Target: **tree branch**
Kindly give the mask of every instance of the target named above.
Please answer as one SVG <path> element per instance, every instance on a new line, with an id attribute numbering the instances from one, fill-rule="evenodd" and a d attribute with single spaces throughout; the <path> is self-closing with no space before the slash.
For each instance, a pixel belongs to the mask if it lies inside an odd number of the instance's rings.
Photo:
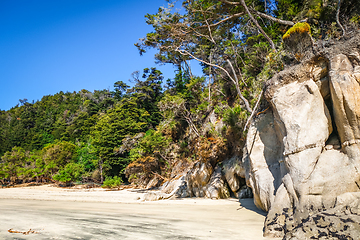
<path id="1" fill-rule="evenodd" d="M 235 62 L 237 68 L 238 68 L 241 79 L 245 86 L 248 86 L 246 82 L 245 83 L 244 78 L 241 71 L 240 67 L 238 65 L 236 59 Z M 243 63 L 242 57 L 238 54 L 237 50 L 233 44 L 233 43 L 234 42 L 230 41 L 232 48 L 236 56 L 239 57 L 242 61 Z M 244 65 L 245 67 L 245 64 Z"/>
<path id="2" fill-rule="evenodd" d="M 220 0 L 221 2 L 232 5 L 241 5 L 241 3 L 239 2 L 232 2 L 225 0 Z"/>
<path id="3" fill-rule="evenodd" d="M 245 14 L 246 13 L 240 12 L 242 13 L 237 13 L 230 16 L 224 19 L 223 19 L 216 23 L 208 25 L 211 27 L 214 27 L 222 23 L 234 18 L 239 17 Z M 200 27 L 196 27 L 199 28 L 203 28 L 208 26 L 198 26 Z"/>
<path id="4" fill-rule="evenodd" d="M 225 72 L 226 74 L 234 84 L 236 86 L 238 93 L 239 97 L 241 98 L 244 103 L 246 107 L 249 112 L 252 112 L 252 110 L 246 98 L 243 97 L 239 88 L 238 81 L 236 81 L 237 78 L 235 72 L 234 73 L 236 79 L 233 78 L 227 70 L 222 67 L 218 65 L 207 62 L 196 57 L 187 51 L 185 50 L 180 50 L 179 47 L 174 50 L 178 52 L 181 54 L 187 55 L 193 58 L 198 61 L 208 65 L 211 66 L 218 68 Z M 230 63 L 231 65 L 231 62 Z M 232 68 L 232 65 L 231 66 Z"/>
<path id="5" fill-rule="evenodd" d="M 221 94 L 225 97 L 227 96 L 222 92 L 217 89 L 214 90 L 218 92 Z"/>
<path id="6" fill-rule="evenodd" d="M 278 19 L 269 15 L 263 13 L 250 8 L 249 10 L 255 14 L 259 16 L 275 22 L 286 25 L 293 26 L 295 23 L 291 21 L 289 21 Z"/>
<path id="7" fill-rule="evenodd" d="M 190 113 L 186 108 L 184 105 L 183 108 L 187 114 L 186 116 L 182 111 L 182 114 L 186 121 L 188 122 L 190 129 L 192 129 L 199 138 L 200 136 L 199 132 L 198 130 L 193 122 L 191 118 L 191 114 Z"/>
<path id="8" fill-rule="evenodd" d="M 249 10 L 255 14 L 264 18 L 266 18 L 272 21 L 277 22 L 281 24 L 292 26 L 294 25 L 294 22 L 290 21 L 283 20 L 279 19 L 276 18 L 271 16 L 264 13 L 259 12 L 251 8 L 248 8 Z M 243 5 L 242 2 L 232 2 L 225 0 L 219 0 L 222 2 L 226 4 L 233 5 Z"/>
<path id="9" fill-rule="evenodd" d="M 263 89 L 259 95 L 259 97 L 257 101 L 253 111 L 247 120 L 246 125 L 245 123 L 244 129 L 243 131 L 245 132 L 247 128 L 248 125 L 253 117 L 255 113 L 257 108 L 262 96 L 263 92 Z"/>
<path id="10" fill-rule="evenodd" d="M 209 34 L 210 37 L 212 42 L 216 45 L 216 43 L 212 35 L 211 29 L 208 22 L 206 17 L 201 7 L 201 11 L 203 15 L 205 21 L 208 28 Z"/>
<path id="11" fill-rule="evenodd" d="M 239 86 L 239 82 L 235 71 L 229 59 L 227 59 L 227 61 L 230 66 L 230 68 L 231 68 L 236 81 L 236 85 L 235 83 L 239 96 L 243 101 L 247 110 L 252 113 L 254 111 L 251 108 L 249 103 L 246 98 L 245 99 L 241 93 Z"/>
<path id="12" fill-rule="evenodd" d="M 254 17 L 253 17 L 248 8 L 247 5 L 246 5 L 244 0 L 240 0 L 241 4 L 244 8 L 249 17 L 253 22 L 259 30 L 268 41 L 270 44 L 273 50 L 274 49 L 276 52 L 276 48 L 273 42 L 265 32 Z"/>
<path id="13" fill-rule="evenodd" d="M 337 24 L 339 25 L 342 30 L 343 34 L 342 33 L 342 38 L 345 34 L 345 30 L 341 24 L 339 19 L 340 9 L 341 4 L 341 0 L 338 0 L 338 4 L 337 8 L 336 19 Z"/>

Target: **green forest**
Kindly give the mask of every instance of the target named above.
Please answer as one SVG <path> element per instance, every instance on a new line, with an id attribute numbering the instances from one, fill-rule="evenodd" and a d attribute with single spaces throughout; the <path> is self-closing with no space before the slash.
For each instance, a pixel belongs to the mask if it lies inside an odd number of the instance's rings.
<path id="1" fill-rule="evenodd" d="M 182 0 L 183 10 L 177 12 L 173 1 L 163 1 L 168 7 L 160 7 L 156 13 L 150 13 L 145 16 L 146 23 L 154 29 L 134 44 L 142 56 L 149 49 L 156 49 L 155 61 L 159 64 L 172 64 L 176 70 L 175 79 L 165 79 L 160 71 L 153 67 L 134 72 L 132 76 L 133 87 L 121 81 L 115 82 L 113 90 L 100 90 L 91 92 L 84 89 L 78 92 L 60 92 L 54 95 L 48 95 L 35 102 L 29 102 L 25 99 L 19 100 L 19 104 L 7 111 L 0 111 L 0 181 L 3 186 L 31 182 L 54 182 L 64 184 L 94 182 L 109 187 L 118 186 L 124 182 L 143 187 L 156 175 L 164 182 L 172 177 L 172 172 L 179 162 L 187 163 L 205 161 L 215 165 L 230 156 L 241 155 L 246 131 L 250 121 L 259 112 L 266 110 L 267 106 L 262 97 L 264 82 L 287 66 L 299 63 L 304 57 L 304 51 L 289 47 L 297 38 L 291 36 L 307 34 L 314 45 L 338 40 L 360 28 L 360 9 L 354 0 L 194 0 Z M 202 67 L 202 76 L 193 76 L 190 61 L 198 61 Z"/>

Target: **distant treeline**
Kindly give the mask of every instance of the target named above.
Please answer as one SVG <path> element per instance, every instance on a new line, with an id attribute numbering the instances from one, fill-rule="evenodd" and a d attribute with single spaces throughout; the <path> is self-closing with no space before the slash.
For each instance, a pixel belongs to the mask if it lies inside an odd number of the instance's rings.
<path id="1" fill-rule="evenodd" d="M 142 78 L 135 76 L 136 85 L 131 88 L 121 81 L 114 83 L 114 91 L 104 90 L 91 92 L 84 90 L 77 92 L 60 92 L 54 95 L 44 96 L 41 100 L 31 104 L 25 100 L 20 100 L 21 104 L 9 110 L 0 112 L 0 179 L 4 183 L 17 183 L 31 181 L 44 181 L 55 180 L 66 182 L 81 180 L 89 180 L 102 181 L 102 177 L 118 175 L 129 163 L 129 153 L 118 154 L 113 150 L 122 145 L 122 140 L 125 136 L 129 136 L 155 128 L 162 119 L 157 104 L 163 93 L 161 84 L 163 79 L 162 73 L 154 68 L 145 69 Z"/>

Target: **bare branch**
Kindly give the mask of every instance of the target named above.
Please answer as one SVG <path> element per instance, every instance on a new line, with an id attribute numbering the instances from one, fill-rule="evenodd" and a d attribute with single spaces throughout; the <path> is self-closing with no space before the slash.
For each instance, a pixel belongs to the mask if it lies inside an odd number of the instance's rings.
<path id="1" fill-rule="evenodd" d="M 247 128 L 248 125 L 253 117 L 255 113 L 257 108 L 262 96 L 263 92 L 263 89 L 260 93 L 257 101 L 253 111 L 247 120 L 246 125 L 245 123 L 244 129 L 243 131 L 245 132 Z"/>
<path id="2" fill-rule="evenodd" d="M 247 110 L 252 113 L 254 111 L 251 108 L 249 103 L 246 98 L 245 99 L 241 93 L 239 86 L 239 82 L 235 71 L 229 59 L 227 59 L 227 61 L 229 64 L 233 72 L 234 78 L 235 76 L 236 83 L 236 85 L 235 83 L 239 96 L 243 101 Z"/>
<path id="3" fill-rule="evenodd" d="M 225 18 L 226 19 L 223 19 L 216 23 L 208 25 L 211 27 L 214 27 L 231 19 L 242 16 L 246 13 L 242 12 L 241 13 L 237 13 Z M 208 26 L 198 26 L 200 27 L 196 27 L 199 28 L 203 28 Z"/>
<path id="4" fill-rule="evenodd" d="M 177 48 L 177 49 L 174 50 L 180 53 L 180 54 L 187 55 L 193 58 L 198 61 L 208 65 L 211 66 L 218 68 L 225 72 L 228 77 L 235 83 L 235 81 L 228 71 L 222 67 L 218 65 L 207 62 L 196 57 L 189 52 L 185 50 Z"/>
<path id="5" fill-rule="evenodd" d="M 239 2 L 232 2 L 225 0 L 220 0 L 221 2 L 232 5 L 241 5 L 241 3 Z"/>
<path id="6" fill-rule="evenodd" d="M 263 13 L 250 8 L 249 9 L 250 11 L 259 16 L 275 22 L 286 25 L 293 26 L 295 23 L 291 21 L 289 21 L 278 19 L 269 15 Z"/>
<path id="7" fill-rule="evenodd" d="M 342 30 L 342 38 L 345 34 L 345 30 L 341 24 L 339 19 L 340 9 L 341 4 L 341 0 L 338 0 L 338 4 L 337 8 L 336 19 L 337 24 L 339 25 Z"/>
<path id="8" fill-rule="evenodd" d="M 227 96 L 222 92 L 217 89 L 214 90 L 218 92 L 221 94 L 225 97 Z"/>
<path id="9" fill-rule="evenodd" d="M 238 65 L 236 59 L 235 62 L 237 68 L 238 68 L 241 79 L 245 86 L 248 86 L 246 82 L 245 83 L 244 78 L 241 71 L 240 67 Z M 242 61 L 244 63 L 241 56 L 238 54 L 237 50 L 234 45 L 232 41 L 230 41 L 232 48 L 235 54 L 235 56 L 239 57 Z M 245 64 L 244 65 L 245 67 Z"/>
<path id="10" fill-rule="evenodd" d="M 244 0 L 240 0 L 241 3 L 247 13 L 249 17 L 253 22 L 259 30 L 268 41 L 270 44 L 273 50 L 274 49 L 276 52 L 276 48 L 273 42 L 265 32 L 254 17 L 252 15 L 246 5 Z"/>
<path id="11" fill-rule="evenodd" d="M 271 16 L 264 13 L 259 12 L 253 9 L 249 8 L 249 10 L 255 14 L 264 18 L 266 18 L 272 21 L 277 22 L 281 24 L 292 26 L 295 24 L 293 22 L 279 19 L 276 18 Z M 219 0 L 222 2 L 231 5 L 242 5 L 244 6 L 242 2 L 232 2 L 225 0 Z"/>
<path id="12" fill-rule="evenodd" d="M 184 105 L 183 108 L 185 111 L 187 115 L 183 114 L 185 113 L 183 111 L 182 114 L 186 121 L 188 122 L 190 129 L 192 129 L 199 138 L 200 136 L 199 132 L 198 130 L 193 122 L 191 118 L 191 114 L 190 113 L 186 108 Z"/>
<path id="13" fill-rule="evenodd" d="M 184 60 L 186 66 L 189 72 L 190 78 L 192 78 L 193 77 L 190 65 L 187 63 L 187 60 Z"/>
<path id="14" fill-rule="evenodd" d="M 212 42 L 215 44 L 216 44 L 215 40 L 213 38 L 212 34 L 211 29 L 208 22 L 206 17 L 202 9 L 201 7 L 201 10 L 205 21 L 208 28 L 209 34 L 210 37 Z"/>
<path id="15" fill-rule="evenodd" d="M 209 101 L 211 104 L 211 87 L 212 71 L 211 66 L 209 66 L 209 76 L 208 89 L 209 93 L 208 91 L 209 97 Z M 212 51 L 210 51 L 210 55 L 209 58 L 211 64 L 212 58 Z"/>

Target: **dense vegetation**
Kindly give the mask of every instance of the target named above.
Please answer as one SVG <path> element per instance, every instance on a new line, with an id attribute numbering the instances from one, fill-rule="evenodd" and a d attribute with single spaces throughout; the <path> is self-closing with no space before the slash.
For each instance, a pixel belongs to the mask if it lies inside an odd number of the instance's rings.
<path id="1" fill-rule="evenodd" d="M 154 68 L 144 69 L 143 74 L 135 72 L 133 76 L 136 85 L 131 88 L 121 81 L 114 83 L 114 91 L 104 90 L 91 92 L 84 90 L 45 96 L 39 101 L 30 103 L 25 99 L 8 111 L 0 111 L 0 180 L 4 185 L 32 181 L 55 181 L 65 183 L 84 181 L 104 182 L 109 186 L 117 186 L 124 180 L 144 185 L 157 175 L 162 180 L 170 178 L 177 162 L 208 161 L 212 163 L 220 162 L 227 156 L 240 155 L 248 120 L 261 108 L 262 84 L 287 64 L 293 64 L 300 60 L 296 54 L 285 51 L 283 47 L 283 34 L 285 39 L 301 25 L 306 27 L 306 31 L 312 34 L 312 41 L 329 41 L 342 37 L 359 28 L 360 10 L 352 0 L 280 0 L 276 1 L 260 0 L 184 0 L 182 4 L 183 10 L 178 13 L 170 0 L 167 8 L 161 7 L 156 14 L 146 14 L 146 22 L 154 29 L 136 44 L 140 54 L 145 54 L 148 47 L 159 50 L 155 57 L 157 62 L 171 64 L 177 67 L 176 78 L 164 81 L 162 73 Z M 203 76 L 193 76 L 189 60 L 200 62 L 203 68 Z"/>

